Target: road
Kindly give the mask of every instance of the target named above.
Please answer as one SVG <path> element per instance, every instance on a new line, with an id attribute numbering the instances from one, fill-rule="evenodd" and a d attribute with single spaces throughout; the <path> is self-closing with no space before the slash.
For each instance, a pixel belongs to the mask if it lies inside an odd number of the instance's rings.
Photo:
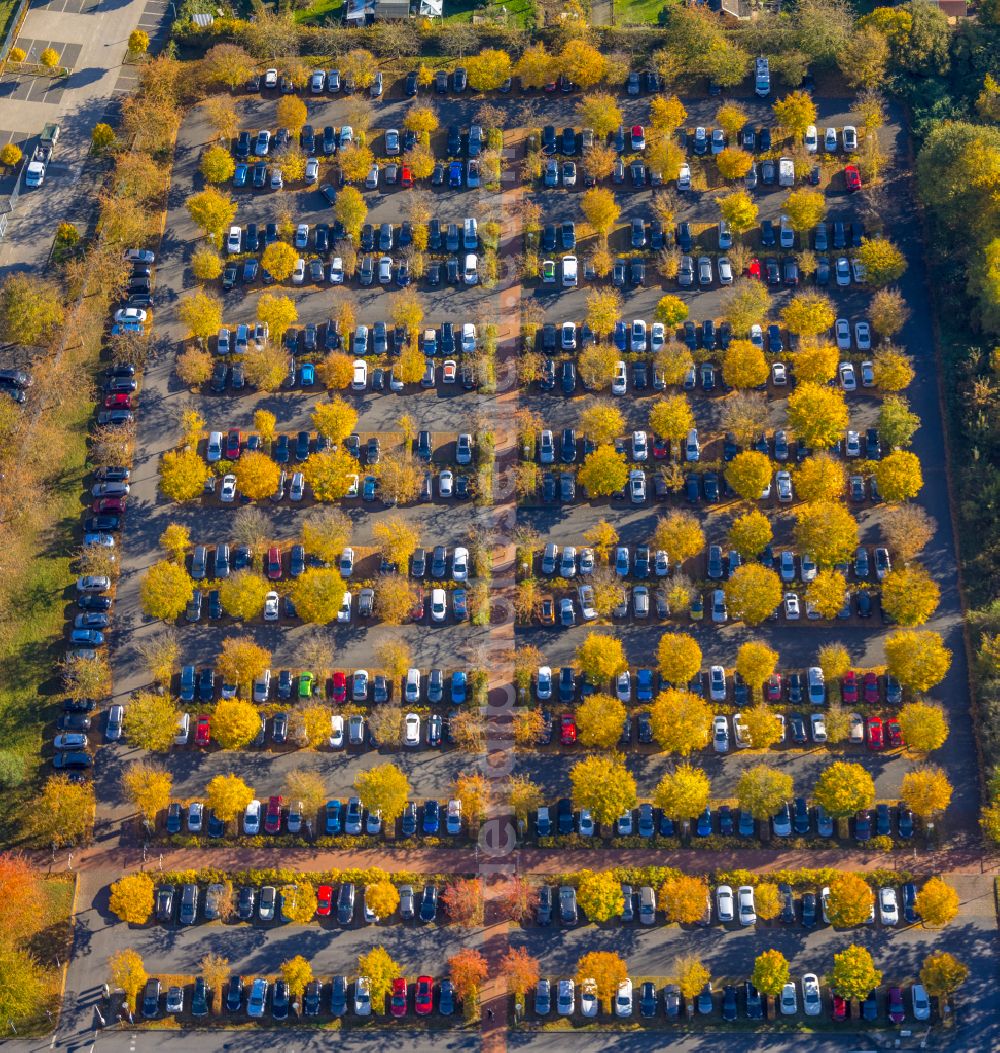
<path id="1" fill-rule="evenodd" d="M 33 62 L 47 46 L 56 50 L 71 73 L 60 81 L 7 72 L 0 81 L 0 144 L 12 139 L 21 145 L 27 159 L 45 123 L 58 122 L 61 129 L 59 144 L 42 188 L 22 193 L 0 246 L 0 279 L 13 270 L 41 270 L 47 259 L 58 223 L 75 222 L 82 230 L 92 216 L 99 166 L 88 164 L 92 129 L 99 121 L 114 123 L 121 97 L 137 87 L 136 67 L 123 65 L 129 33 L 141 27 L 151 36 L 150 52 L 155 54 L 165 42 L 169 28 L 170 0 L 43 0 L 30 5 L 16 43 Z M 6 181 L 1 191 L 10 193 Z"/>

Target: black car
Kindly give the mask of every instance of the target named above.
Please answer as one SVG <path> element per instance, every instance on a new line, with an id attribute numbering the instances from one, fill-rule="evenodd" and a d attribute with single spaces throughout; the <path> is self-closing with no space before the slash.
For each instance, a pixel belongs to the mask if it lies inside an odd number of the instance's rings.
<path id="1" fill-rule="evenodd" d="M 780 915 L 782 922 L 786 924 L 793 924 L 796 919 L 794 894 L 790 884 L 782 882 L 778 886 L 778 893 L 781 906 Z"/>
<path id="2" fill-rule="evenodd" d="M 577 380 L 575 363 L 568 359 L 562 363 L 561 378 L 561 384 L 564 394 L 571 395 L 575 392 Z"/>
<path id="3" fill-rule="evenodd" d="M 641 985 L 639 993 L 639 1005 L 640 1015 L 645 1018 L 652 1018 L 656 1016 L 658 999 L 658 992 L 655 983 L 647 981 Z"/>
<path id="4" fill-rule="evenodd" d="M 808 892 L 803 894 L 802 901 L 802 926 L 810 928 L 816 924 L 817 918 L 817 897 L 815 893 Z"/>
<path id="5" fill-rule="evenodd" d="M 280 979 L 275 982 L 273 991 L 272 1002 L 272 1015 L 274 1020 L 286 1020 L 289 1014 L 290 998 L 289 984 L 285 981 Z"/>
<path id="6" fill-rule="evenodd" d="M 417 70 L 411 70 L 407 75 L 404 82 L 404 94 L 408 97 L 414 97 L 417 93 Z"/>
<path id="7" fill-rule="evenodd" d="M 735 985 L 726 985 L 723 990 L 722 1009 L 722 1017 L 724 1021 L 731 1022 L 737 1020 L 737 993 Z"/>
<path id="8" fill-rule="evenodd" d="M 432 884 L 428 884 L 424 888 L 421 898 L 419 913 L 420 920 L 424 922 L 431 922 L 436 919 L 438 903 L 438 889 L 436 885 Z"/>
<path id="9" fill-rule="evenodd" d="M 306 985 L 303 995 L 303 1014 L 306 1016 L 315 1016 L 319 1015 L 322 987 L 319 981 L 313 980 Z"/>
<path id="10" fill-rule="evenodd" d="M 173 921 L 175 889 L 173 885 L 165 885 L 158 888 L 156 894 L 156 898 L 155 915 L 158 922 L 167 923 Z"/>
<path id="11" fill-rule="evenodd" d="M 160 982 L 156 977 L 147 979 L 143 994 L 142 1005 L 142 1016 L 147 1019 L 152 1019 L 157 1017 L 159 1013 Z"/>
<path id="12" fill-rule="evenodd" d="M 242 886 L 239 891 L 237 901 L 237 913 L 240 920 L 248 921 L 253 919 L 255 910 L 256 892 L 254 888 L 250 886 Z"/>
<path id="13" fill-rule="evenodd" d="M 754 985 L 749 981 L 744 981 L 743 985 L 746 1014 L 748 1019 L 755 1020 L 763 1018 L 763 1002 L 761 996 Z"/>
<path id="14" fill-rule="evenodd" d="M 449 125 L 447 132 L 447 153 L 453 156 L 458 155 L 461 151 L 461 133 L 460 128 L 456 125 Z"/>
<path id="15" fill-rule="evenodd" d="M 227 1011 L 234 1013 L 239 1012 L 242 1006 L 244 990 L 244 984 L 242 978 L 238 975 L 231 975 L 227 984 L 225 1002 Z"/>
<path id="16" fill-rule="evenodd" d="M 538 890 L 538 898 L 536 910 L 536 923 L 541 926 L 546 926 L 550 924 L 552 919 L 553 901 L 553 891 L 552 886 L 546 885 L 542 885 Z"/>

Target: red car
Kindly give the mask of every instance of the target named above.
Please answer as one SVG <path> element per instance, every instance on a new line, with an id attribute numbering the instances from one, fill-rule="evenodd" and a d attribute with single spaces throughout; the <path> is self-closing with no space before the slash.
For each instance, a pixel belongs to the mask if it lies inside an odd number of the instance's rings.
<path id="1" fill-rule="evenodd" d="M 761 266 L 758 258 L 754 257 L 750 261 L 747 272 L 748 276 L 751 277 L 761 279 Z"/>
<path id="2" fill-rule="evenodd" d="M 123 497 L 106 497 L 95 500 L 92 504 L 91 509 L 94 514 L 121 514 L 125 512 L 126 504 L 126 499 Z"/>
<path id="3" fill-rule="evenodd" d="M 574 715 L 571 713 L 563 713 L 560 719 L 560 740 L 563 745 L 570 745 L 575 743 L 577 739 L 577 728 Z"/>
<path id="4" fill-rule="evenodd" d="M 232 429 L 227 434 L 224 452 L 224 457 L 231 460 L 239 459 L 241 449 L 241 432 L 237 429 Z"/>
<path id="5" fill-rule="evenodd" d="M 269 798 L 265 817 L 264 828 L 266 833 L 275 834 L 280 832 L 283 800 L 280 795 L 274 795 Z"/>
<path id="6" fill-rule="evenodd" d="M 640 151 L 645 149 L 645 136 L 644 127 L 640 125 L 631 126 L 631 146 L 632 150 Z"/>
<path id="7" fill-rule="evenodd" d="M 418 588 L 415 591 L 415 597 L 413 606 L 410 613 L 411 621 L 416 622 L 422 621 L 425 609 L 424 604 L 424 594 L 422 589 Z"/>
<path id="8" fill-rule="evenodd" d="M 347 684 L 346 674 L 342 671 L 334 671 L 332 678 L 332 697 L 334 702 L 346 702 Z"/>
<path id="9" fill-rule="evenodd" d="M 884 726 L 886 740 L 888 748 L 899 748 L 903 746 L 903 741 L 899 721 L 895 719 L 887 719 Z"/>
<path id="10" fill-rule="evenodd" d="M 665 439 L 655 438 L 652 444 L 652 454 L 654 459 L 666 459 L 669 455 L 669 444 Z"/>
<path id="11" fill-rule="evenodd" d="M 780 674 L 774 673 L 768 679 L 765 684 L 765 690 L 766 700 L 773 702 L 782 700 L 782 679 Z"/>
<path id="12" fill-rule="evenodd" d="M 859 170 L 856 165 L 847 165 L 844 170 L 845 180 L 848 191 L 854 192 L 859 191 L 862 187 L 862 182 Z"/>
<path id="13" fill-rule="evenodd" d="M 879 694 L 879 686 L 877 673 L 869 672 L 864 675 L 862 686 L 862 690 L 863 700 L 865 704 L 873 705 L 878 703 L 880 699 Z"/>
<path id="14" fill-rule="evenodd" d="M 282 576 L 282 557 L 280 548 L 276 546 L 270 546 L 267 552 L 266 565 L 266 575 L 269 580 L 280 580 Z"/>
<path id="15" fill-rule="evenodd" d="M 877 751 L 884 749 L 883 728 L 881 719 L 877 717 L 869 717 L 867 721 L 867 735 L 869 748 Z"/>
<path id="16" fill-rule="evenodd" d="M 397 1018 L 405 1017 L 407 1009 L 407 984 L 405 978 L 400 977 L 393 980 L 391 997 L 390 1002 L 390 1010 L 392 1015 Z"/>
<path id="17" fill-rule="evenodd" d="M 133 407 L 131 394 L 126 393 L 108 394 L 104 399 L 103 405 L 105 409 L 132 409 Z"/>
<path id="18" fill-rule="evenodd" d="M 856 674 L 853 670 L 849 670 L 843 677 L 841 685 L 841 696 L 844 704 L 856 704 L 859 696 Z"/>
<path id="19" fill-rule="evenodd" d="M 833 995 L 832 1016 L 835 1021 L 842 1021 L 846 1019 L 847 1013 L 847 1001 L 842 997 L 837 994 Z"/>
<path id="20" fill-rule="evenodd" d="M 317 890 L 317 901 L 316 914 L 322 917 L 326 917 L 331 914 L 332 906 L 333 890 L 331 885 L 320 885 Z"/>
<path id="21" fill-rule="evenodd" d="M 208 746 L 210 738 L 210 721 L 208 715 L 202 715 L 197 718 L 195 733 L 195 745 L 204 747 Z"/>
<path id="22" fill-rule="evenodd" d="M 429 976 L 420 976 L 417 980 L 415 994 L 415 1011 L 417 1015 L 427 1015 L 432 1012 L 433 1004 L 433 979 Z"/>
<path id="23" fill-rule="evenodd" d="M 414 184 L 414 179 L 411 167 L 408 165 L 403 165 L 401 171 L 401 186 L 404 188 L 411 188 Z"/>

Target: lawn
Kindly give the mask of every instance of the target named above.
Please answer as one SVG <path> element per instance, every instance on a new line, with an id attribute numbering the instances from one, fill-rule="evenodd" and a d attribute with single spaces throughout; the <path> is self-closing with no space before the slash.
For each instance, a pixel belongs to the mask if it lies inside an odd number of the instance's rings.
<path id="1" fill-rule="evenodd" d="M 612 0 L 614 7 L 614 20 L 616 25 L 641 24 L 658 24 L 661 10 L 668 5 L 667 0 Z"/>
<path id="2" fill-rule="evenodd" d="M 446 0 L 445 7 L 446 14 L 442 20 L 447 23 L 470 22 L 474 12 L 479 11 L 500 15 L 500 6 L 506 9 L 508 24 L 523 27 L 532 11 L 532 5 L 526 0 L 513 0 L 507 3 L 484 7 L 482 0 Z"/>
<path id="3" fill-rule="evenodd" d="M 11 586 L 10 603 L 17 616 L 7 621 L 0 636 L 0 730 L 3 740 L 2 751 L 13 763 L 23 762 L 25 779 L 20 787 L 13 789 L 0 822 L 0 843 L 16 842 L 22 834 L 19 803 L 33 796 L 46 724 L 52 720 L 56 710 L 46 705 L 56 701 L 61 686 L 56 671 L 65 624 L 65 589 L 72 579 L 71 567 L 80 521 L 80 499 L 85 471 L 87 429 L 92 416 L 93 404 L 81 398 L 80 402 L 53 415 L 62 455 L 48 487 L 48 498 L 34 519 L 35 535 L 27 540 L 25 550 L 33 554 L 22 578 Z"/>
<path id="4" fill-rule="evenodd" d="M 332 21 L 340 21 L 345 0 L 318 0 L 307 8 L 294 11 L 293 18 L 296 23 L 322 25 Z"/>
<path id="5" fill-rule="evenodd" d="M 0 40 L 5 39 L 6 35 L 11 28 L 11 23 L 18 6 L 18 0 L 0 0 Z"/>
<path id="6" fill-rule="evenodd" d="M 72 915 L 76 876 L 64 874 L 47 878 L 42 884 L 46 902 L 35 931 L 25 941 L 28 950 L 44 968 L 45 982 L 43 996 L 34 1016 L 20 1027 L 19 1032 L 22 1037 L 50 1033 L 54 1024 L 55 1010 L 59 1005 L 62 992 L 64 972 L 72 944 Z M 54 1012 L 52 1021 L 46 1014 L 47 1009 Z"/>

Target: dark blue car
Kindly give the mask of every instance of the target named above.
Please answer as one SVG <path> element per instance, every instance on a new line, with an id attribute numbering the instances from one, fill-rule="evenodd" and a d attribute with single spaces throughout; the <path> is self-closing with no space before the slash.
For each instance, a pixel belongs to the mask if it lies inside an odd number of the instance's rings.
<path id="1" fill-rule="evenodd" d="M 425 834 L 438 834 L 440 818 L 440 806 L 438 801 L 434 800 L 429 800 L 425 802 L 423 813 L 423 820 L 422 829 Z"/>
<path id="2" fill-rule="evenodd" d="M 450 188 L 460 188 L 462 185 L 462 164 L 458 161 L 453 161 L 449 164 L 448 175 L 448 184 Z"/>

